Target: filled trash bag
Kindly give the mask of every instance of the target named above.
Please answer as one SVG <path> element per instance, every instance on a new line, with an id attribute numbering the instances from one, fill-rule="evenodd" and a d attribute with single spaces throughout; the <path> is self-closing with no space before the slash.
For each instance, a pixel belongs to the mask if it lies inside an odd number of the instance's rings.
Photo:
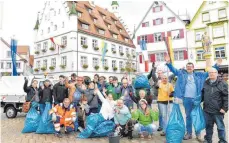
<path id="1" fill-rule="evenodd" d="M 37 131 L 36 129 L 36 133 L 41 134 L 51 134 L 55 133 L 54 125 L 52 119 L 51 120 L 52 116 L 48 114 L 50 113 L 49 112 L 51 108 L 51 104 L 47 102 L 45 108 L 44 113 L 42 114 L 40 122 Z"/>
<path id="2" fill-rule="evenodd" d="M 91 115 L 87 117 L 86 122 L 86 126 L 84 130 L 78 135 L 78 138 L 87 138 L 91 137 L 91 136 L 93 132 L 101 123 L 105 121 L 105 120 L 102 115 L 103 114 L 98 113 L 96 114 L 91 114 Z"/>
<path id="3" fill-rule="evenodd" d="M 39 104 L 36 102 L 32 102 L 31 105 L 31 107 L 28 113 L 27 113 L 25 121 L 23 131 L 22 129 L 22 133 L 27 133 L 36 132 L 37 129 L 40 121 L 41 116 L 39 111 L 36 110 L 36 108 L 37 108 Z"/>
<path id="4" fill-rule="evenodd" d="M 185 126 L 182 114 L 180 110 L 179 104 L 175 104 L 174 102 L 173 106 L 172 111 L 170 115 L 170 116 L 166 130 L 166 143 L 181 143 L 183 139 L 185 132 Z"/>
<path id="5" fill-rule="evenodd" d="M 195 132 L 199 132 L 204 129 L 205 129 L 206 124 L 205 120 L 204 113 L 200 105 L 196 105 L 198 106 L 195 106 L 191 113 L 192 122 L 194 126 Z"/>
<path id="6" fill-rule="evenodd" d="M 74 129 L 76 132 L 79 126 L 77 118 L 76 121 L 74 123 Z"/>
<path id="7" fill-rule="evenodd" d="M 148 79 L 145 75 L 140 75 L 138 76 L 137 76 L 134 84 L 134 88 L 145 88 L 150 89 L 150 85 Z"/>
<path id="8" fill-rule="evenodd" d="M 115 127 L 115 123 L 109 120 L 107 120 L 103 122 L 98 126 L 97 126 L 90 137 L 103 137 L 107 136 L 112 132 L 113 132 Z"/>

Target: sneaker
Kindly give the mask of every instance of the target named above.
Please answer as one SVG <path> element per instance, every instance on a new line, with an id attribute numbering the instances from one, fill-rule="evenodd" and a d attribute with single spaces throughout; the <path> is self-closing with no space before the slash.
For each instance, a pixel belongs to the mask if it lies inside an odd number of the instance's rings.
<path id="1" fill-rule="evenodd" d="M 196 140 L 201 143 L 205 142 L 204 141 L 201 137 L 201 135 L 196 135 Z"/>
<path id="2" fill-rule="evenodd" d="M 151 139 L 153 137 L 150 135 L 148 135 L 148 139 Z"/>
<path id="3" fill-rule="evenodd" d="M 81 132 L 83 132 L 84 129 L 82 127 L 78 127 L 78 130 Z"/>
<path id="4" fill-rule="evenodd" d="M 162 131 L 164 129 L 160 127 L 156 130 L 158 131 Z"/>
<path id="5" fill-rule="evenodd" d="M 55 133 L 55 136 L 61 138 L 62 138 L 62 134 L 60 133 Z"/>
<path id="6" fill-rule="evenodd" d="M 190 134 L 186 134 L 183 139 L 183 140 L 187 140 L 192 139 L 192 135 Z"/>
<path id="7" fill-rule="evenodd" d="M 159 135 L 164 136 L 166 136 L 166 134 L 167 133 L 163 132 Z"/>

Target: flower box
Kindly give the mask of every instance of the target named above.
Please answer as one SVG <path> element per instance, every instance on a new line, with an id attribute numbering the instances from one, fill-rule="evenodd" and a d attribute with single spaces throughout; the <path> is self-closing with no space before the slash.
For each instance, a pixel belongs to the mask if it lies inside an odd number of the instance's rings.
<path id="1" fill-rule="evenodd" d="M 61 68 L 64 69 L 66 68 L 66 65 L 60 65 Z"/>
<path id="2" fill-rule="evenodd" d="M 97 66 L 94 67 L 96 71 L 97 70 L 99 69 L 99 68 L 98 64 Z"/>
<path id="3" fill-rule="evenodd" d="M 48 68 L 45 67 L 41 67 L 41 70 L 44 71 Z"/>
<path id="4" fill-rule="evenodd" d="M 105 66 L 104 69 L 107 70 L 110 68 L 107 66 Z"/>
<path id="5" fill-rule="evenodd" d="M 94 47 L 94 50 L 97 51 L 99 50 L 99 47 Z"/>
<path id="6" fill-rule="evenodd" d="M 116 54 L 116 51 L 112 51 L 113 54 Z"/>
<path id="7" fill-rule="evenodd" d="M 88 47 L 88 45 L 83 45 L 82 48 L 87 49 Z"/>
<path id="8" fill-rule="evenodd" d="M 38 68 L 35 68 L 34 71 L 37 72 L 41 69 Z"/>
<path id="9" fill-rule="evenodd" d="M 125 68 L 121 68 L 121 71 L 124 72 L 125 70 Z"/>
<path id="10" fill-rule="evenodd" d="M 47 50 L 46 49 L 42 49 L 42 51 L 44 54 Z"/>
<path id="11" fill-rule="evenodd" d="M 50 70 L 54 70 L 55 68 L 55 66 L 50 66 L 49 68 Z"/>
<path id="12" fill-rule="evenodd" d="M 125 54 L 122 52 L 120 52 L 120 55 L 123 56 Z"/>
<path id="13" fill-rule="evenodd" d="M 85 69 L 89 68 L 88 67 L 88 65 L 84 64 L 83 67 Z"/>
<path id="14" fill-rule="evenodd" d="M 133 55 L 133 59 L 134 58 L 137 56 Z"/>
<path id="15" fill-rule="evenodd" d="M 61 48 L 65 48 L 67 46 L 65 45 L 60 45 Z"/>
<path id="16" fill-rule="evenodd" d="M 49 49 L 50 51 L 54 51 L 56 49 L 54 47 L 50 47 Z"/>
<path id="17" fill-rule="evenodd" d="M 114 71 L 118 71 L 116 70 L 119 68 L 115 67 L 113 69 Z"/>
<path id="18" fill-rule="evenodd" d="M 39 51 L 35 51 L 35 54 L 39 55 L 37 54 L 41 53 Z"/>

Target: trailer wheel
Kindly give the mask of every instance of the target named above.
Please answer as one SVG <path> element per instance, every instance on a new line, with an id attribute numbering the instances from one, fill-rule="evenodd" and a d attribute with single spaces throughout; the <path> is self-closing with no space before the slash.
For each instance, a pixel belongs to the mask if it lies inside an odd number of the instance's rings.
<path id="1" fill-rule="evenodd" d="M 17 116 L 17 112 L 15 108 L 13 106 L 9 106 L 8 108 L 7 106 L 6 113 L 7 118 L 15 118 Z"/>

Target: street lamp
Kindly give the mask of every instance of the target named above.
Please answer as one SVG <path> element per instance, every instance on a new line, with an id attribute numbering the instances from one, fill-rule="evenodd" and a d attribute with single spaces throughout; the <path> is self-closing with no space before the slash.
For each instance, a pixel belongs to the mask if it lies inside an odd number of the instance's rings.
<path id="1" fill-rule="evenodd" d="M 44 73 L 45 79 L 48 74 L 48 72 L 44 72 Z"/>

